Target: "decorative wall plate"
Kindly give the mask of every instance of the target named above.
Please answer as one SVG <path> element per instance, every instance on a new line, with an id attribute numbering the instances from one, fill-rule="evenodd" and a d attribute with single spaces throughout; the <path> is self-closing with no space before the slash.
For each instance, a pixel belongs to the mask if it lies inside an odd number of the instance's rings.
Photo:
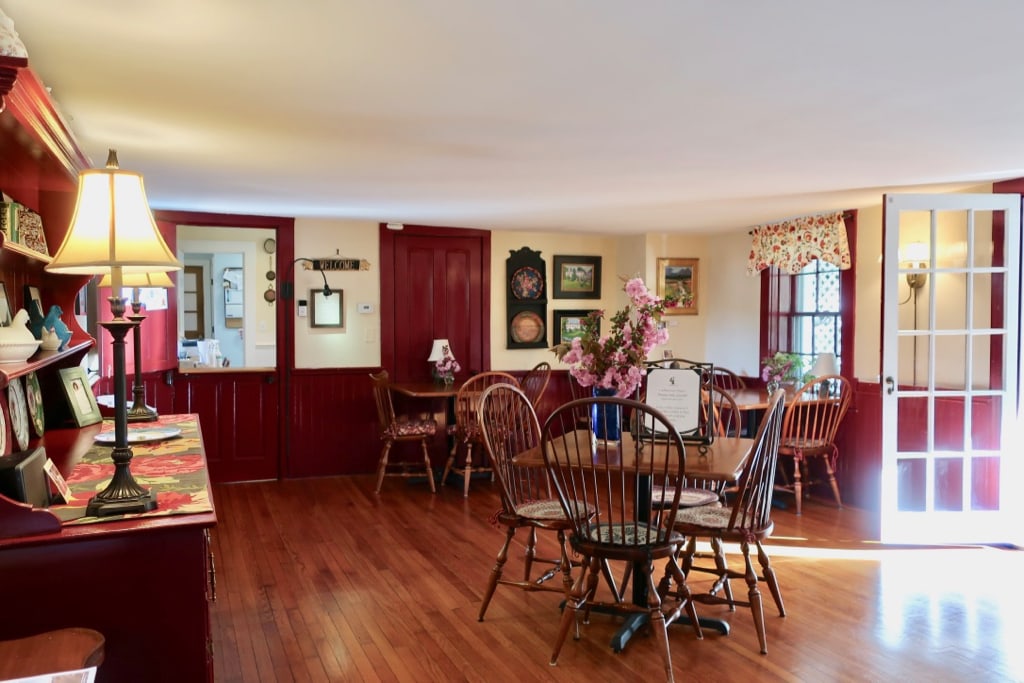
<path id="1" fill-rule="evenodd" d="M 9 380 L 8 391 L 8 403 L 15 443 L 19 451 L 27 450 L 29 443 L 29 418 L 24 389 L 19 376 Z"/>
<path id="2" fill-rule="evenodd" d="M 45 429 L 45 420 L 43 403 L 39 381 L 35 372 L 31 372 L 26 377 L 26 394 L 28 410 L 34 433 L 38 436 L 43 436 Z"/>
<path id="3" fill-rule="evenodd" d="M 538 341 L 544 336 L 545 330 L 545 324 L 539 315 L 531 311 L 522 311 L 514 316 L 511 322 L 510 327 L 511 335 L 514 342 L 521 343 L 532 343 Z"/>
<path id="4" fill-rule="evenodd" d="M 529 266 L 525 266 L 518 269 L 514 272 L 510 283 L 512 292 L 516 299 L 525 300 L 533 300 L 541 298 L 543 291 L 543 275 L 535 268 Z"/>

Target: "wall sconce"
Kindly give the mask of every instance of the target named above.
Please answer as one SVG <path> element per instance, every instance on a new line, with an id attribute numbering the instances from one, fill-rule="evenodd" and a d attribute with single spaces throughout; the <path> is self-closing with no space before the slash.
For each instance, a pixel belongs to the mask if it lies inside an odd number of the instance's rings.
<path id="1" fill-rule="evenodd" d="M 62 243 L 51 263 L 44 267 L 49 272 L 82 275 L 109 274 L 112 291 L 108 300 L 113 320 L 100 323 L 112 336 L 114 400 L 114 443 L 111 454 L 115 467 L 114 474 L 107 487 L 89 500 L 86 515 L 103 516 L 151 510 L 158 506 L 153 491 L 141 487 L 132 476 L 130 468 L 133 452 L 128 442 L 125 353 L 125 336 L 139 324 L 124 317 L 125 307 L 121 294 L 125 275 L 179 270 L 183 267 L 161 237 L 147 200 L 141 173 L 120 170 L 115 150 L 110 150 L 105 168 L 84 170 L 79 174 L 76 201 L 70 225 Z"/>
<path id="2" fill-rule="evenodd" d="M 900 259 L 906 269 L 918 270 L 923 271 L 928 268 L 929 256 L 929 245 L 923 242 L 913 242 L 905 245 L 900 251 Z M 916 291 L 925 285 L 927 281 L 927 274 L 923 272 L 907 273 L 906 278 L 908 284 L 911 289 Z"/>

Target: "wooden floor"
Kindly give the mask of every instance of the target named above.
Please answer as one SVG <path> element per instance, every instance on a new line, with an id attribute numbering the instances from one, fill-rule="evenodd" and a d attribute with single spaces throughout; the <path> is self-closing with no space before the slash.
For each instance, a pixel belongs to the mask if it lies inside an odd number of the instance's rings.
<path id="1" fill-rule="evenodd" d="M 371 476 L 215 486 L 219 524 L 213 533 L 219 591 L 212 613 L 216 681 L 664 681 L 654 637 L 639 633 L 620 654 L 607 647 L 617 620 L 594 614 L 580 641 L 567 640 L 556 667 L 547 665 L 559 617 L 559 596 L 499 587 L 484 622 L 476 621 L 481 595 L 503 534 L 487 521 L 499 504 L 492 483 L 475 479 L 468 500 L 451 484 L 431 496 L 424 482 L 388 479 L 380 496 L 374 496 Z M 989 548 L 921 549 L 886 548 L 864 540 L 873 536 L 874 521 L 858 510 L 810 502 L 800 518 L 785 510 L 775 512 L 776 531 L 768 546 L 781 583 L 788 616 L 780 618 L 765 590 L 768 655 L 759 654 L 750 611 L 698 606 L 700 613 L 723 615 L 733 626 L 728 637 L 708 631 L 700 642 L 688 626 L 670 627 L 674 672 L 678 681 L 1024 681 L 1024 646 L 1019 636 L 1024 620 L 1019 582 L 1024 573 L 1024 552 Z M 518 555 L 508 562 L 512 572 L 521 567 Z M 707 586 L 702 577 L 692 587 Z"/>

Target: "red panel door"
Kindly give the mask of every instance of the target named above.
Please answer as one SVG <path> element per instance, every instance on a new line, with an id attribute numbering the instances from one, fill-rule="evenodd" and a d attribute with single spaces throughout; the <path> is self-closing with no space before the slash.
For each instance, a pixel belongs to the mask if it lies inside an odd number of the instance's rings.
<path id="1" fill-rule="evenodd" d="M 456 379 L 464 379 L 472 373 L 489 369 L 489 316 L 485 309 L 489 300 L 490 235 L 486 231 L 407 226 L 400 233 L 381 226 L 382 364 L 396 381 L 430 379 L 430 365 L 427 361 L 433 338 L 447 338 L 462 369 Z"/>

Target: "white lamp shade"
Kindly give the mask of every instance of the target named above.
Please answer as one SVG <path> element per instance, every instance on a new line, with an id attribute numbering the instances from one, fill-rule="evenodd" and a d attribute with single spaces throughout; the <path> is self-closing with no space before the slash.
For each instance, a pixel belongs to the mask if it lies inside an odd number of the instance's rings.
<path id="1" fill-rule="evenodd" d="M 817 356 L 809 374 L 815 377 L 823 377 L 831 375 L 837 375 L 839 372 L 835 355 L 832 353 L 822 353 Z"/>
<path id="2" fill-rule="evenodd" d="M 174 284 L 169 275 L 165 272 L 158 272 L 154 273 L 128 273 L 123 275 L 122 282 L 122 287 L 157 288 L 162 288 L 166 289 L 173 288 Z M 110 274 L 104 274 L 97 286 L 102 288 L 111 286 L 111 278 Z"/>
<path id="3" fill-rule="evenodd" d="M 123 274 L 161 272 L 181 269 L 182 265 L 167 246 L 160 234 L 148 205 L 141 174 L 117 168 L 116 154 L 112 149 L 106 168 L 80 172 L 75 210 L 67 233 L 53 260 L 45 269 L 51 272 L 70 274 L 110 274 L 118 267 Z"/>
<path id="4" fill-rule="evenodd" d="M 929 246 L 926 242 L 911 242 L 903 246 L 900 250 L 900 259 L 907 264 L 907 267 L 916 268 L 925 268 L 930 259 Z"/>
<path id="5" fill-rule="evenodd" d="M 428 361 L 435 362 L 440 360 L 447 356 L 452 358 L 453 356 L 448 339 L 435 339 L 433 342 L 432 349 L 428 358 Z"/>

